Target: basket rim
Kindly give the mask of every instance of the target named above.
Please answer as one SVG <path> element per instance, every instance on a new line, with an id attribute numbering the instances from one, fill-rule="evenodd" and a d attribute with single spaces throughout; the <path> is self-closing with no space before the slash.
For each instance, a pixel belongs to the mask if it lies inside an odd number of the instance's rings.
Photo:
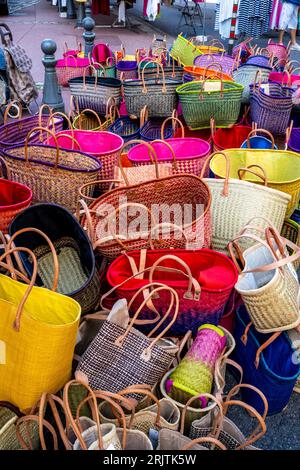
<path id="1" fill-rule="evenodd" d="M 197 97 L 201 91 L 202 93 L 203 94 L 213 94 L 217 93 L 220 94 L 222 90 L 211 90 L 207 91 L 205 90 L 201 90 L 200 86 L 203 82 L 203 80 L 197 80 L 199 81 L 194 81 L 180 85 L 176 90 L 177 93 L 182 95 L 186 94 L 187 95 L 197 95 Z M 243 92 L 242 91 L 244 90 L 244 86 L 233 81 L 223 80 L 218 79 L 220 80 L 209 80 L 209 83 L 220 83 L 222 82 L 231 85 L 231 88 L 225 89 L 223 89 L 222 93 L 226 93 L 234 91 L 234 90 Z M 196 87 L 198 84 L 198 88 L 194 90 L 191 90 L 185 91 L 185 87 L 186 88 L 192 84 Z"/>
<path id="2" fill-rule="evenodd" d="M 27 186 L 21 183 L 13 181 L 6 179 L 0 179 L 0 185 L 11 186 L 17 187 L 23 190 L 25 194 L 25 198 L 21 201 L 13 204 L 8 205 L 4 205 L 0 204 L 0 210 L 5 211 L 21 208 L 27 205 L 31 202 L 33 195 L 32 190 Z"/>

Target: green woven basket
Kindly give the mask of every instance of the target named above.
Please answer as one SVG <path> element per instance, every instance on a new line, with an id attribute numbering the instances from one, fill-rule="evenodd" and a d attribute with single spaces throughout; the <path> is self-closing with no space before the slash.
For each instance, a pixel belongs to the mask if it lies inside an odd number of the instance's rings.
<path id="1" fill-rule="evenodd" d="M 300 246 L 300 225 L 293 220 L 289 219 L 286 219 L 282 228 L 281 235 L 287 239 L 291 241 L 297 245 Z M 296 270 L 299 268 L 300 264 L 300 260 L 299 259 L 294 262 L 294 266 Z M 299 381 L 299 386 L 300 384 L 300 379 Z"/>
<path id="2" fill-rule="evenodd" d="M 240 110 L 242 96 L 244 88 L 242 85 L 230 81 L 210 80 L 208 81 L 196 81 L 183 84 L 176 89 L 179 96 L 180 101 L 184 118 L 188 126 L 193 130 L 210 128 L 210 121 L 213 117 L 217 127 L 227 127 L 236 123 L 238 119 Z"/>
<path id="3" fill-rule="evenodd" d="M 185 38 L 180 34 L 175 40 L 173 44 L 170 52 L 170 56 L 174 59 L 178 61 L 185 66 L 194 66 L 194 59 L 198 56 L 202 54 L 200 48 L 196 46 L 190 41 Z"/>

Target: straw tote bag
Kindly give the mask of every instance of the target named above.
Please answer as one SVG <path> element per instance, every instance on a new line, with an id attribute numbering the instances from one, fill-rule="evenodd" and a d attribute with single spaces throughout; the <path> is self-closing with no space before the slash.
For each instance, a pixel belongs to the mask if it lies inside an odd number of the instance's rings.
<path id="1" fill-rule="evenodd" d="M 71 95 L 75 98 L 80 112 L 88 108 L 103 116 L 106 114 L 106 105 L 109 98 L 114 98 L 118 108 L 121 102 L 121 87 L 122 83 L 119 79 L 106 77 L 105 69 L 99 64 L 97 64 L 98 67 L 102 67 L 105 75 L 102 77 L 98 77 L 97 70 L 93 65 L 89 65 L 85 70 L 82 77 L 70 79 L 68 83 L 70 88 Z M 94 76 L 86 77 L 87 71 L 92 68 Z"/>
<path id="2" fill-rule="evenodd" d="M 160 242 L 160 248 L 182 248 L 187 246 L 194 249 L 211 246 L 210 189 L 201 179 L 194 175 L 178 174 L 133 185 L 129 185 L 111 190 L 94 200 L 84 195 L 85 189 L 90 188 L 89 184 L 83 185 L 79 192 L 83 209 L 81 224 L 88 233 L 94 248 L 101 254 L 109 259 L 114 259 L 124 251 L 153 247 L 151 240 L 155 234 L 156 226 L 165 221 L 163 217 L 163 211 L 159 210 L 156 218 L 151 211 L 155 208 L 160 208 L 163 200 L 163 205 L 171 207 L 175 205 L 184 213 L 184 209 L 187 205 L 191 210 L 191 217 L 188 223 L 184 223 L 180 231 L 183 232 L 180 238 L 173 229 L 170 234 L 170 227 Z M 130 231 L 131 223 L 136 217 L 131 216 L 127 208 L 138 207 L 140 215 L 139 220 L 142 228 L 141 232 Z M 128 224 L 125 233 L 116 233 L 117 229 L 123 222 L 126 215 Z M 148 147 L 157 161 L 157 156 L 151 144 L 145 143 Z M 84 199 L 91 202 L 88 207 Z M 126 182 L 126 174 L 124 173 L 123 177 Z M 104 183 L 100 179 L 99 183 Z"/>
<path id="3" fill-rule="evenodd" d="M 130 429 L 137 429 L 143 432 L 148 436 L 150 429 L 157 430 L 163 428 L 178 431 L 180 420 L 180 411 L 174 402 L 165 398 L 158 400 L 151 392 L 132 386 L 129 391 L 136 391 L 140 394 L 150 397 L 155 404 L 133 413 L 133 416 L 126 416 L 126 421 Z M 99 413 L 102 423 L 112 423 L 117 424 L 119 419 L 116 419 L 111 409 L 106 402 L 102 402 L 99 406 Z M 125 395 L 127 391 L 121 391 L 118 395 Z"/>
<path id="4" fill-rule="evenodd" d="M 47 129 L 38 127 L 34 129 L 28 134 L 24 145 L 18 145 L 5 149 L 3 153 L 8 173 L 8 179 L 24 184 L 32 189 L 33 197 L 32 202 L 52 202 L 60 204 L 64 206 L 72 212 L 76 211 L 78 199 L 78 188 L 84 183 L 91 183 L 97 179 L 102 164 L 95 158 L 87 154 L 73 150 L 60 149 L 58 143 L 57 139 L 53 133 Z M 50 134 L 54 140 L 56 148 L 46 145 L 33 145 L 29 144 L 30 137 L 34 131 L 44 131 Z M 93 183 L 89 190 L 89 195 L 93 189 Z"/>
<path id="5" fill-rule="evenodd" d="M 116 393 L 139 382 L 153 387 L 162 377 L 171 364 L 178 349 L 172 341 L 162 339 L 164 335 L 176 320 L 179 307 L 179 301 L 177 293 L 172 289 L 158 283 L 155 288 L 130 320 L 128 311 L 131 307 L 131 302 L 128 307 L 126 300 L 120 300 L 116 303 L 91 344 L 81 357 L 75 374 L 76 378 L 89 384 L 93 390 L 105 390 Z M 149 300 L 157 293 L 167 289 L 170 293 L 169 307 L 163 321 L 168 317 L 175 304 L 175 313 L 167 328 L 154 339 L 144 335 L 133 327 L 145 302 Z M 129 394 L 138 401 L 144 397 L 136 393 Z M 152 335 L 157 330 L 156 326 L 152 331 Z"/>
<path id="6" fill-rule="evenodd" d="M 1 316 L 0 320 L 1 356 L 0 379 L 0 400 L 8 401 L 19 407 L 21 411 L 26 410 L 32 406 L 45 390 L 55 393 L 64 385 L 71 375 L 71 368 L 81 310 L 79 304 L 72 299 L 55 292 L 59 269 L 57 258 L 55 255 L 55 273 L 53 291 L 34 286 L 37 274 L 37 262 L 33 253 L 28 248 L 17 248 L 6 251 L 0 258 L 0 262 L 11 254 L 17 251 L 24 252 L 32 256 L 34 266 L 33 273 L 29 286 L 1 274 L 0 279 L 0 294 Z"/>
<path id="7" fill-rule="evenodd" d="M 212 444 L 218 448 L 213 450 L 226 450 L 228 449 L 219 440 L 209 436 L 195 439 L 191 439 L 185 436 L 179 432 L 174 431 L 170 431 L 166 429 L 162 429 L 158 435 L 158 445 L 156 450 L 162 450 L 181 451 L 192 450 L 196 451 L 205 450 L 212 450 L 208 447 L 200 444 Z"/>
<path id="8" fill-rule="evenodd" d="M 155 62 L 160 69 L 162 78 L 153 78 L 145 79 L 144 77 L 146 66 L 152 62 L 148 62 L 142 70 L 142 78 L 134 80 L 127 80 L 123 82 L 124 96 L 127 111 L 129 116 L 139 116 L 141 111 L 144 106 L 148 106 L 149 117 L 164 117 L 171 115 L 174 109 L 177 109 L 178 101 L 178 97 L 176 91 L 176 89 L 183 81 L 170 78 L 165 78 L 165 74 L 162 65 Z"/>
<path id="9" fill-rule="evenodd" d="M 288 205 L 292 197 L 286 193 L 267 187 L 267 176 L 264 170 L 258 165 L 251 165 L 248 167 L 242 167 L 238 170 L 239 180 L 229 178 L 230 172 L 230 159 L 224 152 L 216 152 L 207 159 L 200 176 L 202 179 L 210 159 L 219 154 L 225 159 L 226 165 L 226 174 L 224 180 L 213 178 L 205 178 L 203 179 L 209 187 L 212 195 L 212 248 L 227 254 L 226 246 L 240 231 L 248 222 L 250 219 L 258 214 L 263 217 L 271 221 L 276 228 L 281 231 L 284 221 Z M 253 174 L 262 179 L 264 186 L 255 183 L 244 181 L 243 178 L 246 173 Z M 262 222 L 262 227 L 266 228 L 266 222 Z"/>
<path id="10" fill-rule="evenodd" d="M 189 437 L 193 439 L 210 436 L 220 440 L 223 445 L 229 450 L 258 450 L 252 444 L 264 436 L 267 430 L 265 420 L 268 409 L 268 403 L 263 393 L 255 387 L 247 384 L 238 384 L 230 390 L 223 404 L 212 395 L 208 394 L 202 394 L 207 396 L 218 405 L 209 413 L 192 423 Z M 226 416 L 229 408 L 235 406 L 242 407 L 254 416 L 258 422 L 258 426 L 252 434 L 247 439 L 243 434 L 235 423 Z M 255 408 L 241 401 L 231 399 L 234 393 L 244 386 L 250 388 L 258 393 L 264 405 L 264 412 L 261 416 Z M 200 397 L 192 397 L 187 404 L 190 404 Z"/>
<path id="11" fill-rule="evenodd" d="M 268 333 L 296 328 L 300 322 L 300 312 L 299 308 L 300 288 L 296 272 L 292 262 L 300 257 L 300 248 L 288 240 L 281 237 L 274 227 L 268 227 L 265 232 L 266 241 L 250 233 L 241 233 L 228 245 L 233 261 L 239 266 L 234 255 L 233 247 L 237 248 L 239 260 L 243 268 L 235 288 L 241 296 L 256 329 L 262 333 Z M 242 253 L 237 242 L 244 239 L 250 239 L 259 243 L 249 248 Z M 286 247 L 292 248 L 294 254 L 288 255 Z"/>

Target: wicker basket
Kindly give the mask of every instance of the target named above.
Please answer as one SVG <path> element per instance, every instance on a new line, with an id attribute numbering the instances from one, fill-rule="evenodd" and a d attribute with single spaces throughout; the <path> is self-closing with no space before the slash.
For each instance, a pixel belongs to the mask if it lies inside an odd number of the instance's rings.
<path id="1" fill-rule="evenodd" d="M 208 80 L 186 83 L 178 87 L 177 89 L 184 118 L 188 126 L 192 129 L 210 128 L 210 120 L 213 116 L 217 127 L 227 127 L 233 124 L 237 121 L 240 112 L 241 100 L 244 87 L 234 82 L 230 82 L 221 80 Z"/>
<path id="2" fill-rule="evenodd" d="M 45 201 L 58 203 L 66 207 L 72 212 L 76 211 L 78 200 L 78 188 L 82 185 L 83 181 L 91 183 L 97 179 L 101 166 L 100 162 L 95 158 L 79 151 L 65 150 L 60 150 L 55 135 L 50 131 L 44 128 L 34 128 L 28 135 L 26 139 L 25 144 L 7 148 L 3 153 L 9 172 L 9 178 L 13 181 L 19 182 L 31 188 L 33 195 L 32 202 L 41 202 Z M 46 145 L 29 145 L 28 143 L 32 132 L 41 130 L 47 132 L 51 135 L 55 142 L 56 148 Z M 89 190 L 93 191 L 93 184 Z"/>

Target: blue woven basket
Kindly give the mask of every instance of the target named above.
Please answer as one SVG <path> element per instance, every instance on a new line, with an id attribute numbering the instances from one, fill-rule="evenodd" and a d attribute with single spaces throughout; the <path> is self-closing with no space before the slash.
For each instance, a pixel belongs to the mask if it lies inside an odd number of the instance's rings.
<path id="1" fill-rule="evenodd" d="M 109 126 L 108 131 L 112 132 L 118 135 L 123 138 L 124 142 L 126 142 L 133 139 L 138 139 L 140 135 L 140 120 L 138 119 L 134 120 L 129 118 L 130 117 L 124 116 L 126 117 L 121 117 L 117 119 L 114 123 Z"/>
<path id="2" fill-rule="evenodd" d="M 261 353 L 258 367 L 256 368 L 255 361 L 258 348 L 262 345 L 270 338 L 271 334 L 264 334 L 257 332 L 253 325 L 249 329 L 247 336 L 246 345 L 242 340 L 246 327 L 250 322 L 250 318 L 244 305 L 237 309 L 234 336 L 236 343 L 236 347 L 232 355 L 232 359 L 236 361 L 243 369 L 243 382 L 255 386 L 261 390 L 267 398 L 269 407 L 268 412 L 268 416 L 281 412 L 287 404 L 293 391 L 294 386 L 297 378 L 300 373 L 300 366 L 297 360 L 297 354 L 286 332 L 284 332 L 279 336 L 267 347 Z M 256 393 L 249 389 L 243 388 L 241 391 L 243 401 L 256 408 L 259 413 L 263 413 L 263 406 L 261 400 Z M 235 370 L 231 368 L 233 374 L 235 374 Z"/>
<path id="3" fill-rule="evenodd" d="M 140 130 L 140 138 L 145 141 L 149 141 L 149 142 L 157 139 L 161 139 L 161 127 L 164 121 L 164 119 L 158 118 L 149 118 L 145 123 Z M 171 121 L 169 124 L 165 126 L 164 135 L 164 139 L 167 139 L 172 137 L 173 135 L 172 124 Z"/>

